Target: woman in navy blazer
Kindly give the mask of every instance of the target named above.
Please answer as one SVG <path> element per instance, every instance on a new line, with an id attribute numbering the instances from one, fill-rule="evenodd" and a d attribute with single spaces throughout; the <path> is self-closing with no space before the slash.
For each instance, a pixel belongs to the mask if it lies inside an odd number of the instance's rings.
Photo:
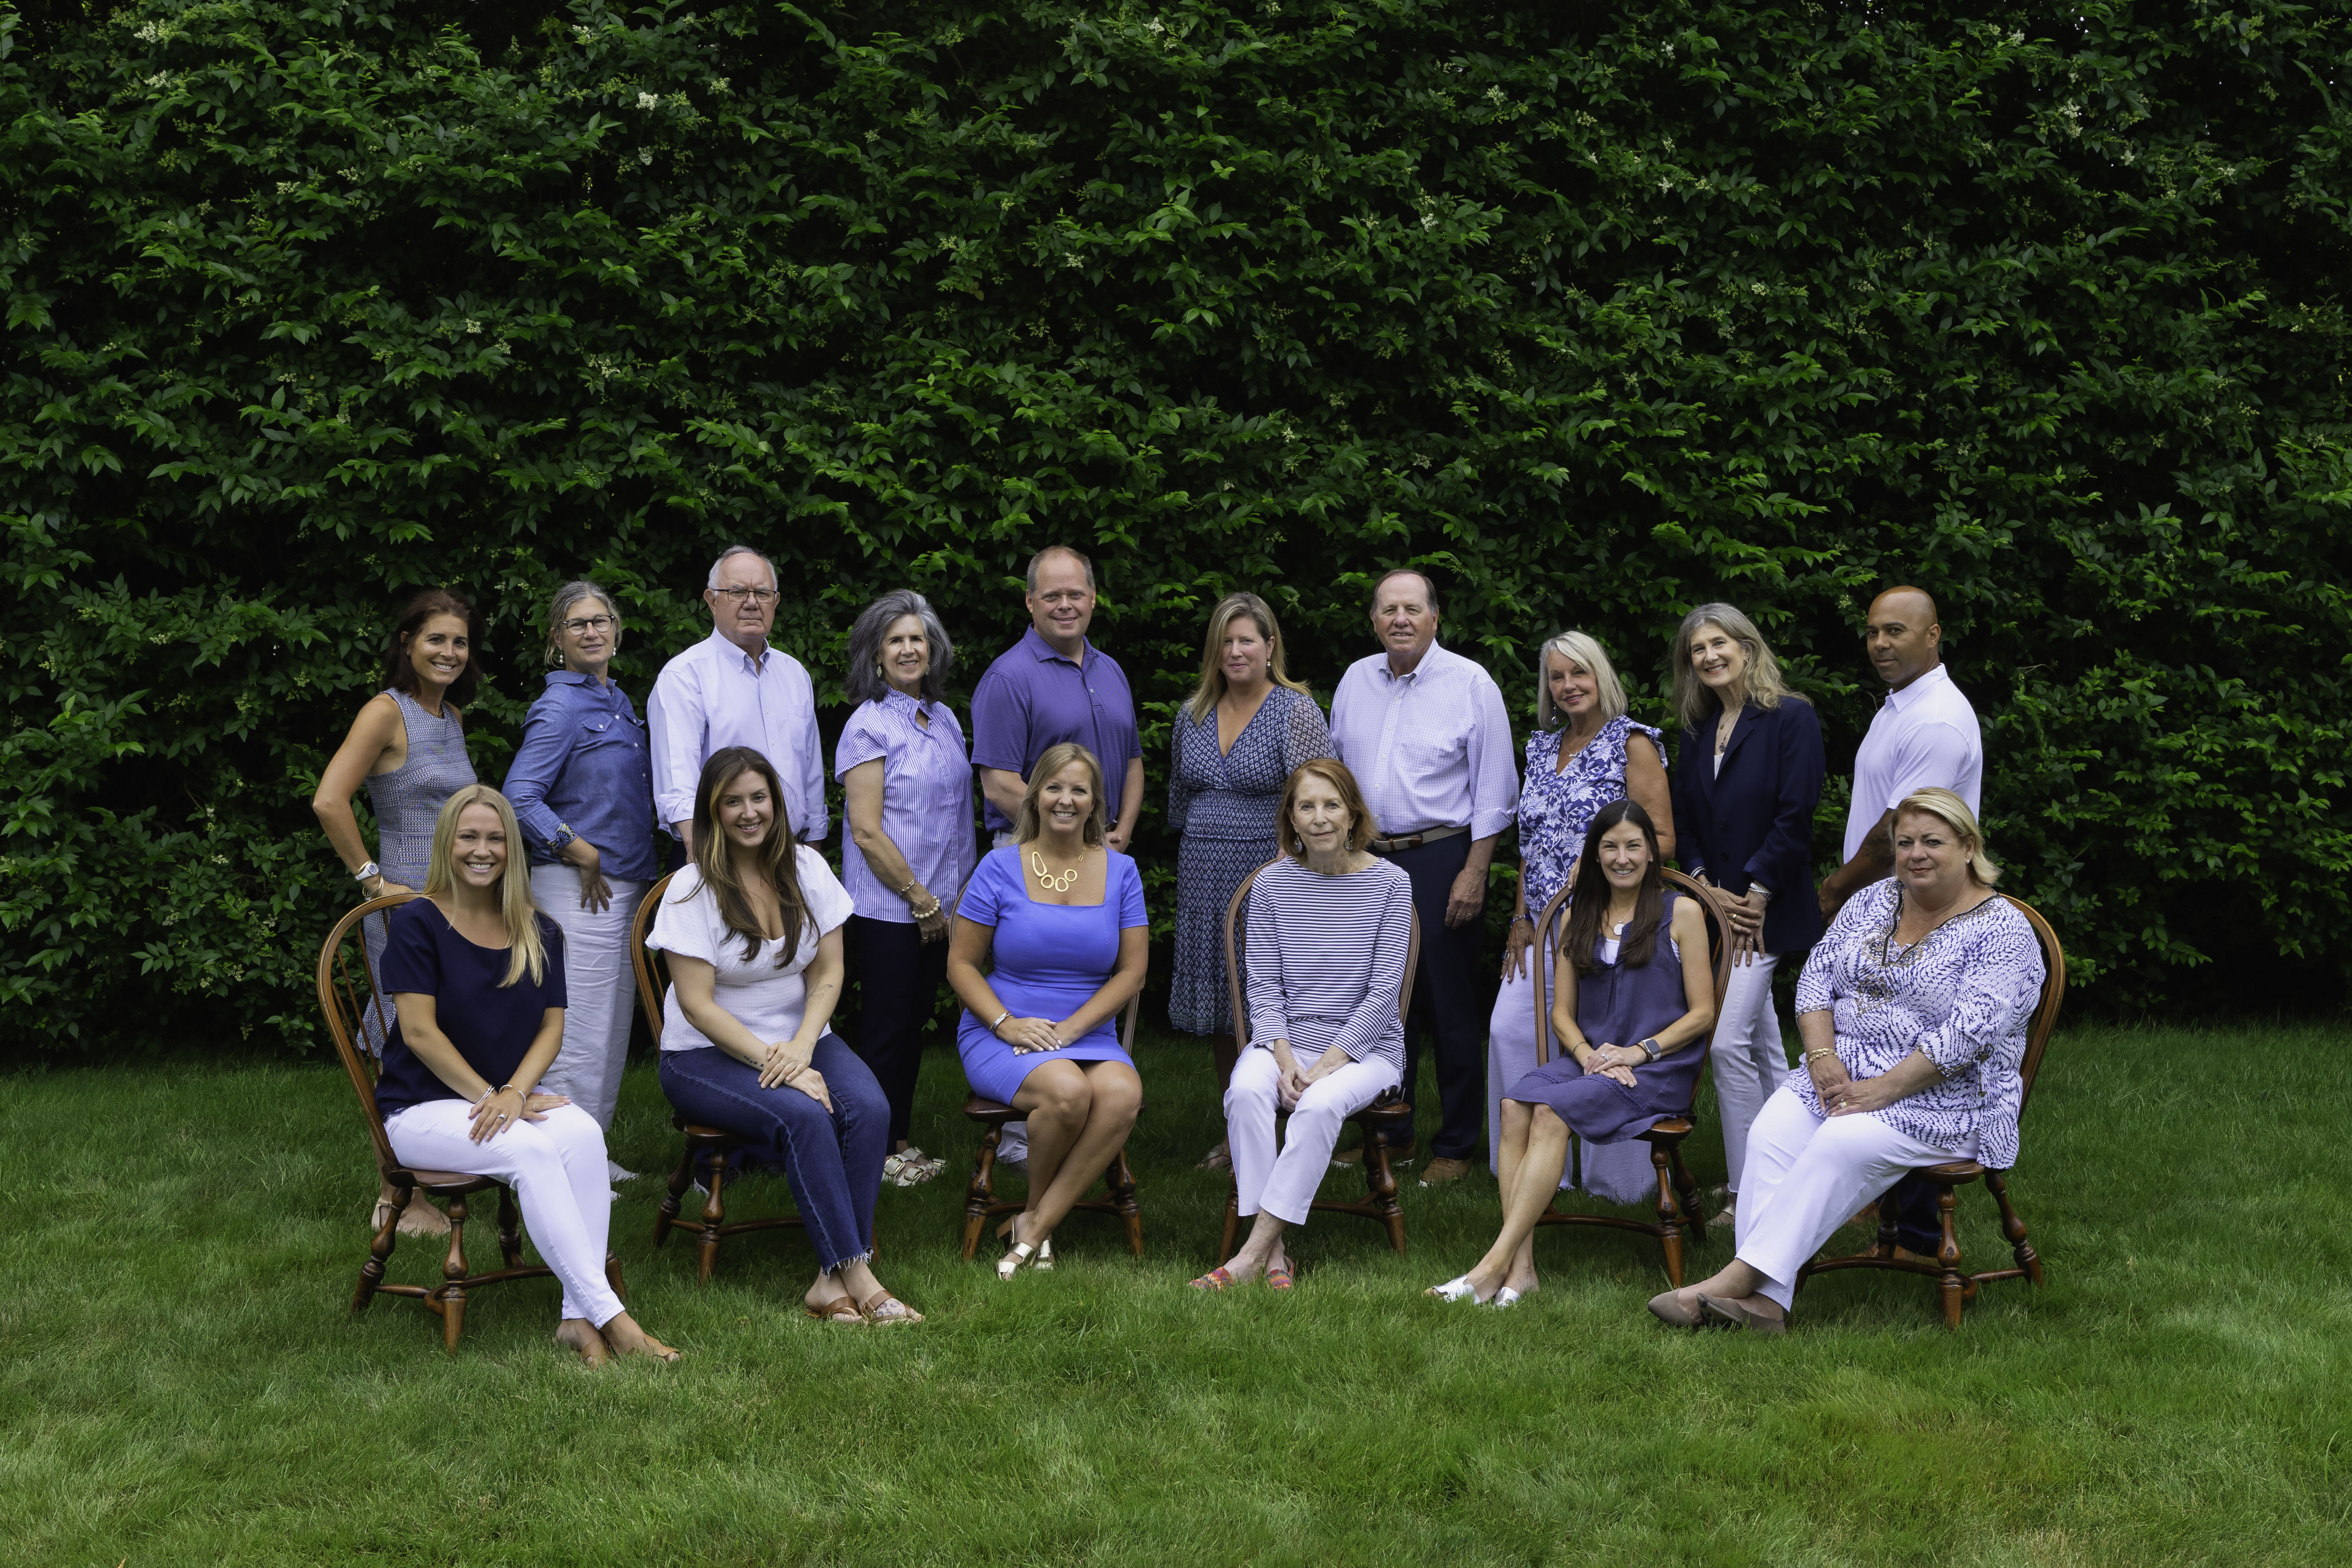
<path id="1" fill-rule="evenodd" d="M 1684 618 L 1674 641 L 1675 698 L 1685 728 L 1671 783 L 1677 855 L 1687 872 L 1729 897 L 1734 959 L 1732 976 L 1715 1029 L 1711 1057 L 1732 1197 L 1717 1223 L 1733 1223 L 1750 1123 L 1790 1071 L 1772 996 L 1772 977 L 1781 957 L 1811 948 L 1823 930 L 1810 860 L 1811 823 L 1824 779 L 1825 761 L 1817 716 L 1809 702 L 1788 690 L 1775 658 L 1749 618 L 1727 604 L 1698 605 Z"/>

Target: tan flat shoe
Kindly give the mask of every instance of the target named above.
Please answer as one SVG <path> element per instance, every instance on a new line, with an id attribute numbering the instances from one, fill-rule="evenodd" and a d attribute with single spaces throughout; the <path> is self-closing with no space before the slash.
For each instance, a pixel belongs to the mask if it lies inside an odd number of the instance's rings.
<path id="1" fill-rule="evenodd" d="M 1685 1308 L 1681 1302 L 1679 1290 L 1668 1290 L 1651 1299 L 1647 1308 L 1659 1321 L 1671 1326 L 1695 1329 L 1700 1325 L 1700 1312 L 1695 1308 Z"/>
<path id="2" fill-rule="evenodd" d="M 1728 1300 L 1702 1294 L 1698 1299 L 1702 1321 L 1705 1326 L 1732 1328 L 1766 1334 L 1785 1334 L 1787 1326 L 1785 1317 L 1777 1318 L 1767 1315 L 1747 1305 L 1744 1300 Z"/>

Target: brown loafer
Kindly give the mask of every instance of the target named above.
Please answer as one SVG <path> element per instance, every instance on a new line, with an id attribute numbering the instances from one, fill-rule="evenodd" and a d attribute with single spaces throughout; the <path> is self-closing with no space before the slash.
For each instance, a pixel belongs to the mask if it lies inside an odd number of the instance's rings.
<path id="1" fill-rule="evenodd" d="M 1427 1187 L 1449 1184 L 1462 1179 L 1469 1173 L 1470 1166 L 1467 1161 L 1445 1157 L 1439 1157 L 1432 1160 L 1420 1177 L 1419 1185 Z"/>
<path id="2" fill-rule="evenodd" d="M 1696 1329 L 1700 1325 L 1701 1316 L 1696 1308 L 1685 1308 L 1680 1302 L 1678 1290 L 1669 1290 L 1652 1298 L 1648 1304 L 1649 1310 L 1663 1322 L 1675 1327 Z"/>
<path id="3" fill-rule="evenodd" d="M 1774 1318 L 1755 1310 L 1740 1300 L 1733 1300 L 1703 1294 L 1697 1299 L 1704 1326 L 1731 1328 L 1768 1334 L 1781 1334 L 1786 1332 L 1786 1318 Z"/>

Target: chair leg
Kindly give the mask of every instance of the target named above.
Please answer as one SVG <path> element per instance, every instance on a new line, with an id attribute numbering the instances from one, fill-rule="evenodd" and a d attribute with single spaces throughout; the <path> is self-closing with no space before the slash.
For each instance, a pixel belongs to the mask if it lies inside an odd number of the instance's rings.
<path id="1" fill-rule="evenodd" d="M 605 1272 L 608 1283 L 616 1297 L 621 1298 L 625 1305 L 627 1292 L 622 1265 L 616 1255 L 608 1250 L 605 1265 Z"/>
<path id="2" fill-rule="evenodd" d="M 1385 1138 L 1372 1134 L 1368 1131 L 1364 1165 L 1371 1203 L 1387 1226 L 1393 1250 L 1402 1257 L 1407 1250 L 1402 1210 L 1398 1201 L 1398 1187 L 1390 1164 L 1389 1148 Z"/>
<path id="3" fill-rule="evenodd" d="M 672 1227 L 677 1221 L 683 1204 L 683 1195 L 691 1182 L 696 1146 L 690 1141 L 685 1147 L 676 1170 L 668 1179 L 667 1194 L 658 1207 L 652 1245 L 658 1249 L 664 1245 Z"/>
<path id="4" fill-rule="evenodd" d="M 1665 1149 L 1654 1142 L 1649 1148 L 1658 1184 L 1659 1233 L 1668 1278 L 1673 1288 L 1679 1289 L 1683 1283 L 1684 1218 L 1675 1191 L 1670 1160 Z"/>
<path id="5" fill-rule="evenodd" d="M 698 1277 L 700 1284 L 708 1285 L 713 1277 L 721 1237 L 719 1233 L 724 1217 L 723 1198 L 726 1162 L 726 1151 L 713 1148 L 707 1152 L 706 1172 L 708 1192 L 699 1239 Z"/>
<path id="6" fill-rule="evenodd" d="M 2005 1173 L 1988 1170 L 1984 1177 L 1985 1184 L 1995 1199 L 2000 1212 L 2003 1233 L 2011 1244 L 2016 1262 L 2034 1286 L 2041 1287 L 2045 1283 L 2042 1261 L 2028 1239 L 2026 1226 L 2014 1210 L 2006 1189 Z"/>
<path id="7" fill-rule="evenodd" d="M 1681 1140 L 1676 1139 L 1668 1151 L 1689 1244 L 1696 1247 L 1704 1241 L 1707 1224 L 1699 1191 L 1682 1157 Z"/>
<path id="8" fill-rule="evenodd" d="M 462 1192 L 453 1195 L 449 1205 L 450 1237 L 449 1250 L 443 1266 L 445 1279 L 442 1300 L 445 1347 L 450 1355 L 456 1353 L 462 1332 L 467 1293 L 464 1282 L 469 1272 L 463 1248 L 464 1229 L 469 1215 L 468 1196 Z"/>
<path id="9" fill-rule="evenodd" d="M 961 1250 L 962 1260 L 969 1262 L 973 1258 L 993 1200 L 993 1172 L 1002 1127 L 992 1125 L 985 1130 L 976 1151 L 971 1176 L 968 1183 Z"/>
<path id="10" fill-rule="evenodd" d="M 463 1283 L 452 1283 L 446 1287 L 442 1301 L 445 1349 L 448 1354 L 455 1356 L 462 1335 L 467 1293 Z"/>
<path id="11" fill-rule="evenodd" d="M 1961 1256 L 1955 1235 L 1957 1195 L 1953 1187 L 1944 1186 L 1938 1189 L 1937 1203 L 1941 1233 L 1938 1249 L 1938 1260 L 1943 1268 L 1941 1289 L 1944 1312 L 1948 1327 L 1956 1330 L 1960 1326 L 1965 1289 L 1958 1268 Z"/>
<path id="12" fill-rule="evenodd" d="M 1897 1222 L 1901 1207 L 1895 1194 L 1895 1189 L 1891 1189 L 1877 1201 L 1878 1225 L 1875 1239 L 1870 1251 L 1870 1256 L 1882 1258 L 1893 1258 L 1899 1243 Z"/>
<path id="13" fill-rule="evenodd" d="M 499 1243 L 504 1268 L 520 1268 L 522 1261 L 519 1209 L 511 1188 L 502 1184 L 499 1188 L 499 1198 L 497 1212 Z"/>
<path id="14" fill-rule="evenodd" d="M 1234 1256 L 1239 1229 L 1238 1194 L 1237 1180 L 1229 1168 L 1228 1176 L 1228 1197 L 1224 1207 L 1221 1239 L 1218 1253 L 1219 1264 Z"/>
<path id="15" fill-rule="evenodd" d="M 1140 1258 L 1143 1254 L 1142 1232 L 1136 1184 L 1123 1145 L 1106 1172 L 1106 1182 L 1112 1201 L 1122 1220 L 1127 1243 L 1132 1256 Z"/>
<path id="16" fill-rule="evenodd" d="M 387 1215 L 384 1225 L 372 1239 L 369 1258 L 362 1266 L 359 1283 L 355 1289 L 351 1309 L 354 1314 L 364 1310 L 379 1289 L 385 1276 L 388 1260 L 395 1246 L 398 1221 L 414 1190 L 414 1182 L 397 1183 L 397 1197 Z"/>

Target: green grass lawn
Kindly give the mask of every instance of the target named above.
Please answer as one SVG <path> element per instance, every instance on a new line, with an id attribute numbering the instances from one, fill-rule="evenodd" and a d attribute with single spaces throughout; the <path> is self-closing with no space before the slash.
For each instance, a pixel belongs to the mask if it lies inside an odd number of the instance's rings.
<path id="1" fill-rule="evenodd" d="M 20 1564 L 1276 1563 L 2324 1563 L 2347 1555 L 2346 1242 L 2333 1202 L 2348 1129 L 2347 1032 L 2073 1030 L 2053 1042 L 2012 1188 L 2050 1270 L 2050 1287 L 1989 1286 L 1952 1335 L 1927 1280 L 1845 1275 L 1815 1282 L 1781 1340 L 1666 1331 L 1642 1310 L 1664 1277 L 1645 1238 L 1548 1231 L 1538 1241 L 1545 1289 L 1509 1314 L 1441 1306 L 1418 1292 L 1470 1263 L 1495 1224 L 1491 1180 L 1406 1194 L 1412 1255 L 1397 1259 L 1370 1223 L 1323 1215 L 1301 1237 L 1299 1289 L 1199 1297 L 1183 1283 L 1212 1262 L 1224 1181 L 1191 1169 L 1215 1130 L 1206 1052 L 1148 1040 L 1139 1059 L 1152 1103 L 1135 1141 L 1148 1257 L 1130 1260 L 1108 1219 L 1075 1216 L 1057 1238 L 1060 1269 L 1005 1285 L 955 1255 L 967 1132 L 953 1056 L 928 1058 L 917 1142 L 952 1159 L 949 1178 L 881 1196 L 882 1275 L 931 1321 L 889 1333 L 819 1326 L 793 1310 L 813 1264 L 793 1232 L 737 1239 L 704 1289 L 688 1245 L 650 1249 L 657 1178 L 625 1185 L 614 1226 L 636 1315 L 687 1359 L 589 1373 L 550 1342 L 557 1288 L 536 1280 L 478 1294 L 460 1355 L 442 1353 L 436 1318 L 393 1298 L 348 1315 L 374 1178 L 348 1085 L 327 1065 L 27 1072 L 0 1084 L 0 1560 Z M 632 1069 L 613 1144 L 626 1165 L 666 1172 L 676 1152 L 652 1071 Z M 2006 1258 L 1981 1191 L 1962 1193 L 1969 1257 Z M 734 1190 L 743 1215 L 788 1202 L 782 1182 L 755 1177 Z M 392 1277 L 436 1279 L 436 1246 L 404 1241 Z M 1721 1179 L 1719 1143 L 1693 1140 L 1702 1181 Z"/>

